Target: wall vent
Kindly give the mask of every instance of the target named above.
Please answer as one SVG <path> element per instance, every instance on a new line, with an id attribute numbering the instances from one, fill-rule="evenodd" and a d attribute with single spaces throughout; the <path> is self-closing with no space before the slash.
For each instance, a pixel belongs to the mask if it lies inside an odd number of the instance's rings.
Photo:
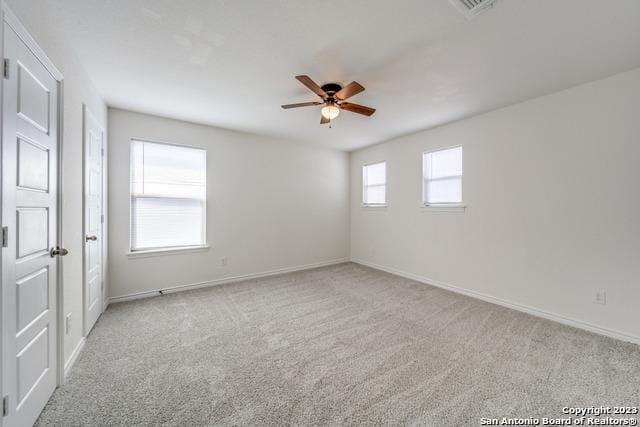
<path id="1" fill-rule="evenodd" d="M 496 0 L 449 0 L 461 13 L 467 17 L 467 19 L 471 19 L 492 7 Z"/>

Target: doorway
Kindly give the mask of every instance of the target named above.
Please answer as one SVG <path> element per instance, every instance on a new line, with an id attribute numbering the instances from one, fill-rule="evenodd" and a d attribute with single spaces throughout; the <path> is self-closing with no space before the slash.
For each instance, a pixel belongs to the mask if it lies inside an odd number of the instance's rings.
<path id="1" fill-rule="evenodd" d="M 1 255 L 2 297 L 2 425 L 33 425 L 60 380 L 60 337 L 59 333 L 60 313 L 60 259 L 67 251 L 59 246 L 59 205 L 60 111 L 59 106 L 62 75 L 45 56 L 15 17 L 3 4 L 2 41 L 4 64 L 2 84 L 2 193 L 2 251 Z"/>
<path id="2" fill-rule="evenodd" d="M 84 336 L 87 336 L 103 311 L 104 289 L 104 259 L 103 254 L 106 249 L 104 243 L 104 177 L 104 151 L 105 131 L 96 118 L 85 105 L 83 109 L 84 161 L 84 286 Z"/>

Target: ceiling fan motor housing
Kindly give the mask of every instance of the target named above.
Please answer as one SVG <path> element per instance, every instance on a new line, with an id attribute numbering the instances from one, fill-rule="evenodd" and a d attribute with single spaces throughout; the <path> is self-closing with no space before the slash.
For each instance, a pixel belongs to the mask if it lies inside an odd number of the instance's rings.
<path id="1" fill-rule="evenodd" d="M 342 89 L 342 85 L 335 83 L 327 83 L 320 87 L 327 93 L 327 94 L 332 95 L 336 93 Z"/>

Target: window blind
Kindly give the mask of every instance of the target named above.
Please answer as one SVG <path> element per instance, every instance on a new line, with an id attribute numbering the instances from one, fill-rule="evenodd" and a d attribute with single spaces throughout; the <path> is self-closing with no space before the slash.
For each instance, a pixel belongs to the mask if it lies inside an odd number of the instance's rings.
<path id="1" fill-rule="evenodd" d="M 380 163 L 371 164 L 363 166 L 363 204 L 368 205 L 384 205 L 386 202 L 386 162 L 378 162 Z"/>
<path id="2" fill-rule="evenodd" d="M 423 158 L 423 202 L 426 204 L 458 204 L 462 202 L 462 177 L 463 173 L 462 162 L 462 147 L 456 147 L 432 152 L 424 153 Z"/>
<path id="3" fill-rule="evenodd" d="M 131 251 L 201 245 L 205 245 L 206 197 L 206 150 L 162 143 L 133 140 L 131 144 L 131 210 L 130 243 Z"/>

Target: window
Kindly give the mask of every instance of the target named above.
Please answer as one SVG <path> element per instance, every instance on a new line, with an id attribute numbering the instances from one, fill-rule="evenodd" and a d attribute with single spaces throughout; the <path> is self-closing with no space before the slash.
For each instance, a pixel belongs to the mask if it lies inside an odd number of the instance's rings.
<path id="1" fill-rule="evenodd" d="M 462 179 L 463 171 L 462 158 L 463 150 L 461 146 L 432 152 L 427 152 L 423 154 L 423 203 L 426 205 L 458 205 L 462 203 Z"/>
<path id="2" fill-rule="evenodd" d="M 168 144 L 131 140 L 131 209 L 130 240 L 131 251 L 173 248 L 205 245 L 206 185 L 206 150 Z"/>
<path id="3" fill-rule="evenodd" d="M 386 162 L 380 162 L 363 166 L 363 204 L 366 206 L 384 206 L 386 203 Z"/>

